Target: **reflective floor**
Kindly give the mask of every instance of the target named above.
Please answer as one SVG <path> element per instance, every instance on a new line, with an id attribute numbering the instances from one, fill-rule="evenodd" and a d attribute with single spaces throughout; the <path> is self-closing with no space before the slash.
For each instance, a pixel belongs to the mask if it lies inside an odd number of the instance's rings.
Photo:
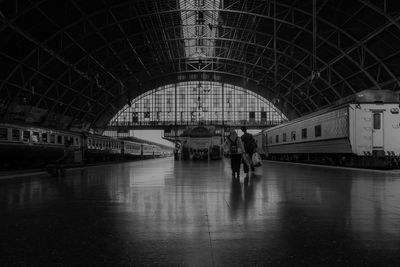
<path id="1" fill-rule="evenodd" d="M 270 162 L 264 162 L 264 166 L 258 168 L 246 187 L 243 182 L 243 172 L 240 183 L 232 182 L 228 161 L 196 162 L 176 162 L 171 158 L 93 167 L 81 170 L 69 170 L 65 178 L 51 178 L 46 175 L 0 180 L 0 265 L 35 266 L 55 265 L 108 266 L 400 266 L 400 172 L 379 172 L 360 170 L 348 170 Z"/>

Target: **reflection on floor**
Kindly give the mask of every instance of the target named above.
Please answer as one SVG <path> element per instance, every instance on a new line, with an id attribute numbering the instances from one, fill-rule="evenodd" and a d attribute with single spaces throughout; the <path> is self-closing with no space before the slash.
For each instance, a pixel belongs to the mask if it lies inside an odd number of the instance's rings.
<path id="1" fill-rule="evenodd" d="M 53 178 L 42 176 L 0 181 L 0 265 L 42 266 L 46 265 L 175 266 L 338 266 L 400 266 L 400 176 L 391 173 L 348 170 L 267 162 L 251 176 L 249 184 L 245 185 L 243 172 L 239 183 L 231 181 L 229 161 L 193 162 L 176 162 L 170 158 L 88 168 L 83 170 L 70 170 L 64 178 Z"/>

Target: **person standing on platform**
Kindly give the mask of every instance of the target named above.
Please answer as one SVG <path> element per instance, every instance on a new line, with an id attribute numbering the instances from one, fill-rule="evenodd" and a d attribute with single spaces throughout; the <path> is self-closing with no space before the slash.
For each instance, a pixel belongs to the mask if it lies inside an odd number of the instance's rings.
<path id="1" fill-rule="evenodd" d="M 226 139 L 224 146 L 225 151 L 230 155 L 231 163 L 232 174 L 232 178 L 235 179 L 235 177 L 238 181 L 240 178 L 240 168 L 242 156 L 243 155 L 245 151 L 241 138 L 239 138 L 235 130 L 231 129 L 229 134 Z"/>
<path id="2" fill-rule="evenodd" d="M 243 161 L 244 173 L 245 171 L 246 176 L 248 176 L 249 170 L 249 166 L 252 172 L 254 172 L 254 167 L 251 161 L 253 153 L 256 152 L 257 146 L 256 142 L 252 134 L 248 133 L 247 134 L 247 129 L 244 125 L 243 127 L 242 125 L 241 130 L 243 132 L 243 136 L 242 134 L 241 139 L 244 145 L 245 153 L 248 154 L 249 158 L 251 163 L 250 166 Z"/>

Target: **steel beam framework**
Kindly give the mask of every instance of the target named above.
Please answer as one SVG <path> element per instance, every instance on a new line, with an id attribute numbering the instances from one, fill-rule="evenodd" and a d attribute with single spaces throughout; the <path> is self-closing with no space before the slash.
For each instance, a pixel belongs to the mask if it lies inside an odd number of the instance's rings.
<path id="1" fill-rule="evenodd" d="M 25 1 L 3 1 L 0 5 L 0 64 L 2 71 L 0 78 L 0 118 L 7 119 L 15 110 L 15 105 L 28 105 L 34 108 L 45 110 L 46 114 L 39 123 L 44 122 L 55 113 L 70 119 L 60 128 L 70 128 L 74 122 L 88 123 L 92 127 L 102 127 L 128 102 L 145 91 L 153 89 L 158 79 L 167 82 L 196 80 L 205 78 L 228 83 L 234 78 L 237 85 L 249 85 L 257 93 L 274 103 L 286 113 L 293 112 L 289 117 L 299 116 L 326 106 L 350 94 L 367 89 L 382 89 L 399 90 L 400 82 L 400 10 L 395 1 L 385 0 L 381 4 L 366 0 L 355 1 L 351 3 L 331 0 L 317 1 L 314 11 L 318 31 L 313 32 L 313 10 L 312 1 L 238 0 L 223 0 L 218 8 L 190 8 L 184 10 L 195 15 L 202 11 L 219 15 L 208 25 L 202 25 L 217 34 L 201 37 L 207 45 L 213 44 L 213 56 L 194 59 L 185 55 L 189 38 L 183 35 L 183 29 L 189 26 L 183 24 L 180 15 L 182 11 L 176 0 L 155 1 L 102 1 L 92 2 L 71 0 L 63 2 L 61 9 L 51 0 Z M 316 68 L 320 75 L 317 80 L 312 78 L 314 55 Z"/>

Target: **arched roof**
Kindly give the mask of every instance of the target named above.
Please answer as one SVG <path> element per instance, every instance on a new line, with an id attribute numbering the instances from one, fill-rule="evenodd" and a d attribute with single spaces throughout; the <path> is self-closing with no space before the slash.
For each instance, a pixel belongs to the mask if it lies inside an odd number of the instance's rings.
<path id="1" fill-rule="evenodd" d="M 49 0 L 23 1 L 0 0 L 0 116 L 5 119 L 15 112 L 17 106 L 31 106 L 42 112 L 41 123 L 56 114 L 63 115 L 61 128 L 69 128 L 74 122 L 88 123 L 92 127 L 103 127 L 129 100 L 157 86 L 178 81 L 199 80 L 211 80 L 229 83 L 250 89 L 273 102 L 290 118 L 316 110 L 353 93 L 367 89 L 383 89 L 398 90 L 400 83 L 400 8 L 396 0 L 373 1 L 369 0 L 348 1 L 342 0 L 321 0 L 315 1 L 285 0 L 189 0 L 84 0 L 53 1 Z"/>

